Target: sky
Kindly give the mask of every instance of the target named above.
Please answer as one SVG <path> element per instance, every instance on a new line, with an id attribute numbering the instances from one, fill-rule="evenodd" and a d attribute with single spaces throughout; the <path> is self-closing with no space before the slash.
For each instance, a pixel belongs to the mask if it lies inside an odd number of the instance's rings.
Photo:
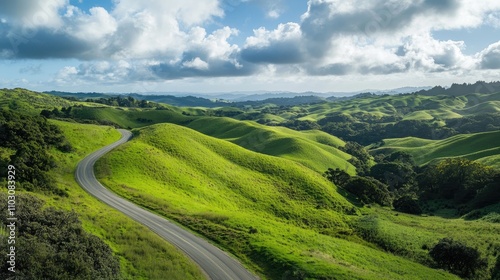
<path id="1" fill-rule="evenodd" d="M 500 58 L 500 0 L 308 0 L 103 0 L 0 0 L 0 88 L 20 87 L 41 91 L 57 90 L 76 92 L 180 92 L 209 93 L 253 91 L 334 92 L 357 91 L 368 89 L 390 89 L 408 86 L 447 86 L 456 83 L 499 80 Z"/>

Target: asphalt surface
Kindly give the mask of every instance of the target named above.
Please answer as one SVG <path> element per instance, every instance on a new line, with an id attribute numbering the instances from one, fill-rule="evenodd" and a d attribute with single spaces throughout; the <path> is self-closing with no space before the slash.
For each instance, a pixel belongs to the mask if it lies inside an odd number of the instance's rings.
<path id="1" fill-rule="evenodd" d="M 181 250 L 195 262 L 204 272 L 209 279 L 217 280 L 230 279 L 238 280 L 255 279 L 260 279 L 247 270 L 236 260 L 224 252 L 213 245 L 164 218 L 150 212 L 120 197 L 104 187 L 96 178 L 93 169 L 95 162 L 101 157 L 108 152 L 131 139 L 132 135 L 130 131 L 118 129 L 122 136 L 120 140 L 97 151 L 91 154 L 85 158 L 79 163 L 75 172 L 75 178 L 82 188 L 100 200 L 123 213 L 138 222 L 144 225 Z"/>

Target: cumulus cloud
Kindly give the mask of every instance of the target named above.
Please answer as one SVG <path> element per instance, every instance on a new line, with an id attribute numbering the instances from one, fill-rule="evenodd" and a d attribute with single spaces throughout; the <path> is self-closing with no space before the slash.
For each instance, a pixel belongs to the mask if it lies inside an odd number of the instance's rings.
<path id="1" fill-rule="evenodd" d="M 258 63 L 288 64 L 295 63 L 299 63 L 304 61 L 304 55 L 302 49 L 302 36 L 300 26 L 296 23 L 288 23 L 284 24 L 279 24 L 275 30 L 269 31 L 264 28 L 261 28 L 254 30 L 254 36 L 248 37 L 246 40 L 245 46 L 242 52 L 242 58 L 249 62 Z"/>
<path id="2" fill-rule="evenodd" d="M 30 0 L 17 0 L 15 1 L 0 1 L 0 15 L 4 22 L 8 22 L 16 26 L 21 26 L 24 28 L 33 28 L 44 27 L 57 28 L 63 25 L 58 12 L 68 4 L 69 0 L 48 0 L 44 1 Z"/>
<path id="3" fill-rule="evenodd" d="M 0 59 L 19 59 L 75 58 L 82 61 L 79 65 L 61 69 L 56 79 L 59 83 L 92 80 L 108 83 L 124 81 L 178 79 L 189 77 L 222 77 L 254 75 L 260 71 L 277 76 L 282 74 L 309 75 L 391 74 L 415 71 L 428 72 L 458 71 L 466 69 L 499 69 L 499 43 L 494 44 L 475 56 L 464 55 L 465 43 L 461 41 L 439 40 L 432 37 L 432 31 L 471 28 L 486 24 L 498 26 L 500 2 L 495 0 L 483 0 L 480 5 L 473 0 L 369 0 L 309 0 L 307 9 L 298 22 L 281 23 L 274 28 L 257 27 L 241 46 L 230 42 L 241 33 L 233 27 L 223 27 L 209 32 L 204 28 L 216 18 L 223 18 L 228 1 L 210 0 L 203 1 L 191 0 L 115 0 L 111 11 L 98 6 L 84 11 L 70 4 L 69 0 L 20 0 L 0 2 Z M 279 18 L 283 10 L 283 0 L 251 0 L 260 3 L 265 15 L 274 19 Z M 240 4 L 249 0 L 238 0 L 231 2 Z"/>
<path id="4" fill-rule="evenodd" d="M 480 60 L 480 67 L 483 69 L 500 69 L 500 40 L 499 42 L 492 44 L 489 46 L 479 54 Z"/>
<path id="5" fill-rule="evenodd" d="M 311 75 L 345 75 L 354 73 L 369 74 L 386 74 L 411 71 L 427 71 L 436 72 L 475 68 L 476 58 L 464 55 L 465 44 L 461 41 L 438 41 L 429 34 L 434 30 L 473 28 L 482 24 L 491 12 L 500 9 L 498 1 L 486 0 L 483 5 L 477 5 L 469 0 L 457 0 L 435 1 L 430 0 L 410 1 L 393 1 L 377 0 L 373 1 L 309 0 L 307 12 L 303 16 L 300 24 L 288 23 L 295 28 L 285 28 L 282 24 L 274 30 L 269 31 L 262 28 L 254 31 L 254 36 L 248 38 L 241 56 L 248 61 L 256 63 L 293 64 L 299 63 Z"/>

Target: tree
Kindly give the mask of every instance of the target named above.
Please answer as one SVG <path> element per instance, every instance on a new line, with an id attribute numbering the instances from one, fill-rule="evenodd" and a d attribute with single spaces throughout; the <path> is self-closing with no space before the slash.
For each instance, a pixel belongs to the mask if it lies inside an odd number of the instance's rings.
<path id="1" fill-rule="evenodd" d="M 339 149 L 353 156 L 348 161 L 356 167 L 357 174 L 365 174 L 369 172 L 371 156 L 363 146 L 356 142 L 346 142 L 345 146 Z"/>
<path id="2" fill-rule="evenodd" d="M 369 175 L 382 182 L 388 185 L 391 190 L 398 189 L 408 184 L 414 184 L 416 174 L 415 173 L 411 165 L 405 164 L 398 162 L 386 162 L 382 163 L 379 163 L 371 167 L 370 170 Z"/>
<path id="3" fill-rule="evenodd" d="M 419 185 L 422 191 L 437 195 L 438 198 L 453 199 L 459 203 L 466 203 L 473 199 L 479 190 L 485 187 L 488 183 L 492 182 L 495 173 L 493 169 L 480 163 L 463 158 L 450 158 L 441 161 L 436 164 L 427 166 L 424 171 L 419 177 Z"/>
<path id="4" fill-rule="evenodd" d="M 492 268 L 491 277 L 492 280 L 500 280 L 500 256 L 497 256 L 495 266 Z"/>
<path id="5" fill-rule="evenodd" d="M 342 187 L 348 182 L 351 177 L 348 173 L 338 168 L 334 169 L 330 168 L 326 171 L 325 170 L 324 176 L 330 181 L 336 185 Z"/>
<path id="6" fill-rule="evenodd" d="M 439 267 L 447 270 L 462 277 L 471 277 L 480 269 L 484 269 L 487 265 L 486 260 L 482 259 L 478 250 L 474 248 L 469 247 L 462 243 L 449 238 L 443 238 L 430 250 L 429 254 Z"/>
<path id="7" fill-rule="evenodd" d="M 16 239 L 16 254 L 23 258 L 16 258 L 16 279 L 52 279 L 56 280 L 75 279 L 105 279 L 116 280 L 121 278 L 119 260 L 113 256 L 111 248 L 97 237 L 85 232 L 75 212 L 70 212 L 43 207 L 43 201 L 31 195 L 21 194 L 16 196 L 18 217 L 21 222 L 17 223 L 18 229 Z M 0 279 L 7 279 L 13 275 L 7 269 L 9 264 L 5 262 L 0 265 Z M 7 246 L 0 246 L 0 254 L 6 256 Z M 1 215 L 0 220 L 3 224 L 7 224 L 6 215 Z M 1 201 L 6 201 L 6 194 L 0 194 Z M 5 213 L 7 207 L 4 203 L 1 212 Z"/>
<path id="8" fill-rule="evenodd" d="M 422 211 L 419 205 L 417 200 L 410 196 L 402 196 L 394 201 L 393 204 L 394 209 L 397 211 L 405 213 L 418 215 L 422 213 Z"/>
<path id="9" fill-rule="evenodd" d="M 370 177 L 361 177 L 357 176 L 352 178 L 346 183 L 344 188 L 355 195 L 359 197 L 361 202 L 366 204 L 371 203 L 377 203 L 384 206 L 390 206 L 392 198 L 387 186 L 375 179 Z"/>

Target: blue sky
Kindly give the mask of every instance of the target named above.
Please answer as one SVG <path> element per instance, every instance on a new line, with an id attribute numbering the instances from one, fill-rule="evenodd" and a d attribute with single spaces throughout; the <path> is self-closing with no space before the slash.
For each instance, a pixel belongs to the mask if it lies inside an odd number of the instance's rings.
<path id="1" fill-rule="evenodd" d="M 98 1 L 92 0 L 0 1 L 0 87 L 23 87 L 35 90 L 97 91 L 112 92 L 216 92 L 268 90 L 273 91 L 317 91 L 321 92 L 352 91 L 367 89 L 387 89 L 408 86 L 449 85 L 455 83 L 498 80 L 500 66 L 500 2 L 495 0 L 483 0 L 479 6 L 474 0 L 393 0 L 353 1 L 331 0 L 223 0 L 146 0 L 142 1 L 128 0 Z"/>

